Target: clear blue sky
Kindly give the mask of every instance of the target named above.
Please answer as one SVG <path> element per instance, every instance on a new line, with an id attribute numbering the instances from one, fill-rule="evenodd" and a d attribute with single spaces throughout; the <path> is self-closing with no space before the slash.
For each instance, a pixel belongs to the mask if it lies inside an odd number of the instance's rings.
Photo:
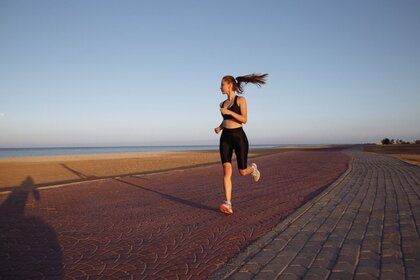
<path id="1" fill-rule="evenodd" d="M 34 1 L 0 0 L 0 147 L 79 146 L 218 144 L 219 136 L 213 130 L 222 120 L 218 105 L 226 97 L 219 92 L 220 79 L 227 74 L 236 76 L 254 73 L 269 73 L 268 83 L 260 88 L 250 84 L 244 88 L 248 104 L 248 123 L 244 125 L 250 144 L 279 143 L 311 144 L 377 142 L 386 137 L 411 141 L 420 138 L 420 1 L 386 1 L 382 0 L 338 1 L 129 1 Z"/>

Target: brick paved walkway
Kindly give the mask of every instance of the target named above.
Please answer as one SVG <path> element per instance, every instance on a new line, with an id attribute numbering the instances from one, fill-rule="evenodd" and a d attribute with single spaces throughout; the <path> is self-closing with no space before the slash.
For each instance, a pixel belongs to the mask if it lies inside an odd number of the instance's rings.
<path id="1" fill-rule="evenodd" d="M 234 165 L 233 184 L 233 202 L 235 215 L 227 216 L 219 212 L 218 207 L 224 198 L 222 165 L 218 164 L 146 175 L 130 176 L 91 182 L 84 182 L 54 189 L 32 190 L 34 182 L 29 176 L 19 187 L 9 194 L 0 195 L 0 279 L 203 279 L 221 267 L 231 257 L 238 253 L 250 243 L 267 233 L 282 220 L 346 171 L 350 157 L 335 149 L 277 153 L 253 159 L 264 174 L 258 183 L 253 182 L 251 177 L 241 177 Z"/>
<path id="2" fill-rule="evenodd" d="M 420 279 L 420 241 L 419 237 L 420 223 L 420 168 L 408 164 L 393 158 L 378 154 L 362 152 L 359 147 L 346 150 L 352 157 L 349 168 L 337 181 L 317 197 L 306 204 L 264 236 L 259 239 L 233 258 L 222 268 L 208 279 Z"/>

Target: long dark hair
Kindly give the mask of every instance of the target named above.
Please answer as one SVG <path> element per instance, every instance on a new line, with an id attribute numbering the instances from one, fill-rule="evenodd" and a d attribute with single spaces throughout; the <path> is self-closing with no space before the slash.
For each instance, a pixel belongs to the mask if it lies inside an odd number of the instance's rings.
<path id="1" fill-rule="evenodd" d="M 256 86 L 261 86 L 261 85 L 266 83 L 266 78 L 269 74 L 253 74 L 255 73 L 243 76 L 239 76 L 235 78 L 234 77 L 229 75 L 225 76 L 224 76 L 222 80 L 232 84 L 233 86 L 233 90 L 240 94 L 243 94 L 243 88 L 244 84 L 251 83 L 258 85 Z"/>

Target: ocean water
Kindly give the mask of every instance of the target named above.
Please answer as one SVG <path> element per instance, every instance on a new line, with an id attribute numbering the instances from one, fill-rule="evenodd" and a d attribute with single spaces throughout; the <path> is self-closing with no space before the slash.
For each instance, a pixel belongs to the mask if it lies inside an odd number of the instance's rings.
<path id="1" fill-rule="evenodd" d="M 107 147 L 58 147 L 36 148 L 0 148 L 0 158 L 11 158 L 22 157 L 41 156 L 64 155 L 100 154 L 118 153 L 135 152 L 144 152 L 167 151 L 179 151 L 202 150 L 218 150 L 218 145 L 191 145 L 189 146 L 139 146 Z M 283 146 L 289 146 L 287 145 L 267 144 L 269 145 L 250 145 L 250 148 L 269 148 Z"/>

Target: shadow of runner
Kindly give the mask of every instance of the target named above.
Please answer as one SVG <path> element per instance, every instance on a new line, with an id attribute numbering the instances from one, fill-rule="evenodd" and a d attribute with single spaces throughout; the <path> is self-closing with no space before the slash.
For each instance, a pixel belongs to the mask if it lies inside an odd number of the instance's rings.
<path id="1" fill-rule="evenodd" d="M 27 217 L 24 213 L 26 202 L 31 193 L 38 202 L 41 199 L 39 191 L 33 188 L 34 184 L 34 180 L 28 175 L 18 188 L 14 189 L 0 206 L 0 279 L 41 279 L 45 277 L 57 279 L 62 279 L 63 275 L 62 252 L 55 230 L 38 217 Z"/>
<path id="2" fill-rule="evenodd" d="M 113 178 L 116 180 L 123 183 L 151 192 L 158 194 L 162 197 L 164 198 L 175 202 L 184 204 L 188 206 L 212 211 L 219 212 L 219 210 L 215 208 L 195 202 L 184 199 L 167 194 L 141 186 L 118 178 Z"/>

